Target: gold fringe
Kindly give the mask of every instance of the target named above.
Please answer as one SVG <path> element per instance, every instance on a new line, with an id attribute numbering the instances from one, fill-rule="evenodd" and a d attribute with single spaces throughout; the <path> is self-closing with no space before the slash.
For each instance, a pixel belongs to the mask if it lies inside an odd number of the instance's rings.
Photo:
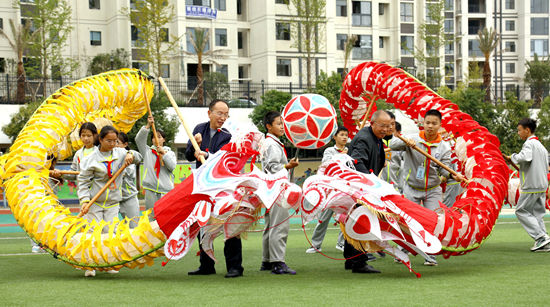
<path id="1" fill-rule="evenodd" d="M 356 249 L 363 252 L 370 253 L 375 252 L 382 251 L 384 248 L 372 241 L 362 241 L 353 239 L 347 234 L 345 230 L 345 226 L 341 223 L 339 223 L 340 228 L 343 234 L 345 240 L 350 244 Z"/>

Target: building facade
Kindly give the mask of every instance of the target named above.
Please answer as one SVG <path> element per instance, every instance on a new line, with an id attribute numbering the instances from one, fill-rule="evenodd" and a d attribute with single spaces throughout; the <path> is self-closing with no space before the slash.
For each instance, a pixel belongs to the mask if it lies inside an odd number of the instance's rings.
<path id="1" fill-rule="evenodd" d="M 306 73 L 305 54 L 297 49 L 291 23 L 296 20 L 296 11 L 287 5 L 288 0 L 168 0 L 174 6 L 177 17 L 166 26 L 169 34 L 181 37 L 180 50 L 192 51 L 188 35 L 196 28 L 208 28 L 210 33 L 210 48 L 223 50 L 223 56 L 215 60 L 219 65 L 207 62 L 203 63 L 205 71 L 215 71 L 223 73 L 229 81 L 244 81 L 304 85 Z M 478 30 L 489 26 L 502 34 L 502 38 L 490 61 L 496 97 L 502 97 L 505 90 L 514 90 L 523 83 L 526 61 L 532 60 L 535 53 L 544 57 L 548 57 L 549 29 L 549 0 L 444 0 L 445 33 L 453 36 L 453 41 L 441 47 L 439 66 L 443 78 L 441 83 L 453 88 L 460 81 L 464 81 L 470 68 L 484 61 L 476 39 Z M 403 67 L 416 74 L 426 74 L 425 68 L 413 57 L 411 50 L 416 46 L 422 47 L 425 43 L 418 31 L 420 25 L 426 22 L 429 6 L 437 1 L 423 0 L 326 0 L 326 25 L 316 31 L 317 51 L 312 53 L 311 72 L 314 77 L 321 72 L 343 71 L 345 60 L 345 41 L 354 34 L 358 37 L 350 56 L 348 68 L 367 60 L 379 61 Z M 122 48 L 132 53 L 132 66 L 147 70 L 147 63 L 140 62 L 136 48 L 137 37 L 128 17 L 122 12 L 125 7 L 133 7 L 134 0 L 68 0 L 72 10 L 72 31 L 67 46 L 63 47 L 63 55 L 78 60 L 81 65 L 74 77 L 85 76 L 90 61 L 95 55 Z M 164 62 L 162 76 L 171 80 L 191 80 L 196 77 L 197 60 L 180 52 Z M 9 18 L 23 22 L 26 10 L 32 9 L 33 0 L 23 0 L 20 8 L 14 8 L 10 1 L 0 1 L 0 26 L 9 34 Z M 6 40 L 0 38 L 0 73 L 12 73 L 6 63 L 16 57 Z"/>

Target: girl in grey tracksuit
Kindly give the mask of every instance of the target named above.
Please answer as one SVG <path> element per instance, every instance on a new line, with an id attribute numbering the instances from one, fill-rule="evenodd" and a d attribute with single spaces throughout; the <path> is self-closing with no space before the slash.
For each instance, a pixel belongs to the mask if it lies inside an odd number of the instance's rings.
<path id="1" fill-rule="evenodd" d="M 99 136 L 99 146 L 95 147 L 93 152 L 81 161 L 80 166 L 80 173 L 77 177 L 78 185 L 78 196 L 82 206 L 90 201 L 119 169 L 126 163 L 140 164 L 141 155 L 137 152 L 115 147 L 118 137 L 118 132 L 114 127 L 110 126 L 103 127 Z M 122 186 L 123 176 L 118 176 L 105 192 L 103 192 L 90 208 L 86 216 L 89 221 L 94 220 L 98 221 L 103 220 L 108 222 L 112 221 L 119 212 L 119 204 L 122 199 L 121 186 Z"/>
<path id="2" fill-rule="evenodd" d="M 147 146 L 147 139 L 150 127 L 155 121 L 149 116 L 147 126 L 142 127 L 137 134 L 135 139 L 138 149 L 142 156 L 144 165 L 142 179 L 142 185 L 145 191 L 145 203 L 146 209 L 150 209 L 154 207 L 155 202 L 174 188 L 174 177 L 173 172 L 177 164 L 177 160 L 174 152 L 168 147 L 163 145 L 165 141 L 164 134 L 161 130 L 157 130 L 158 140 L 159 144 L 156 144 L 156 140 L 153 136 L 153 146 Z M 164 166 L 160 163 L 162 159 Z"/>
<path id="3" fill-rule="evenodd" d="M 80 165 L 84 158 L 93 153 L 95 148 L 94 144 L 98 136 L 97 128 L 92 122 L 87 122 L 82 124 L 79 130 L 79 136 L 82 142 L 83 142 L 83 146 L 74 154 L 73 159 L 71 166 L 71 171 L 80 171 Z M 69 174 L 61 176 L 65 179 L 75 181 L 77 180 L 77 175 Z"/>
<path id="4" fill-rule="evenodd" d="M 136 165 L 130 164 L 125 170 L 123 174 L 122 193 L 122 199 L 120 203 L 120 213 L 122 217 L 130 219 L 130 227 L 133 228 L 137 225 L 137 219 L 139 216 L 139 208 L 138 191 L 136 187 Z M 119 131 L 117 146 L 124 149 L 129 150 L 128 141 L 129 140 L 127 134 Z"/>

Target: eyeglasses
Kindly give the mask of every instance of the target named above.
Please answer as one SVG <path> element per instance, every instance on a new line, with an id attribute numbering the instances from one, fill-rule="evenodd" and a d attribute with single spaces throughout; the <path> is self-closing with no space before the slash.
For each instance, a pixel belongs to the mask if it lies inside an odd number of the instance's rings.
<path id="1" fill-rule="evenodd" d="M 229 118 L 229 114 L 227 113 L 225 113 L 218 111 L 212 113 L 214 114 L 214 115 L 221 118 Z"/>
<path id="2" fill-rule="evenodd" d="M 372 122 L 377 125 L 383 129 L 391 129 L 392 127 L 392 125 L 382 125 L 376 122 Z"/>

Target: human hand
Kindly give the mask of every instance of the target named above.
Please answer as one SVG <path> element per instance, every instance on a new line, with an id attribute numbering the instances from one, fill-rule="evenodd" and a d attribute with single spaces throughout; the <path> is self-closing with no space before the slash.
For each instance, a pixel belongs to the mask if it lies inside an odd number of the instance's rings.
<path id="1" fill-rule="evenodd" d="M 198 133 L 194 135 L 195 140 L 199 146 L 200 146 L 200 145 L 202 142 L 202 135 L 199 133 Z"/>
<path id="2" fill-rule="evenodd" d="M 298 166 L 299 164 L 299 163 L 298 159 L 294 158 L 292 158 L 285 166 L 286 169 L 292 169 Z"/>
<path id="3" fill-rule="evenodd" d="M 148 120 L 146 127 L 147 128 L 149 129 L 154 123 L 154 118 L 152 116 L 148 116 L 147 120 Z"/>

